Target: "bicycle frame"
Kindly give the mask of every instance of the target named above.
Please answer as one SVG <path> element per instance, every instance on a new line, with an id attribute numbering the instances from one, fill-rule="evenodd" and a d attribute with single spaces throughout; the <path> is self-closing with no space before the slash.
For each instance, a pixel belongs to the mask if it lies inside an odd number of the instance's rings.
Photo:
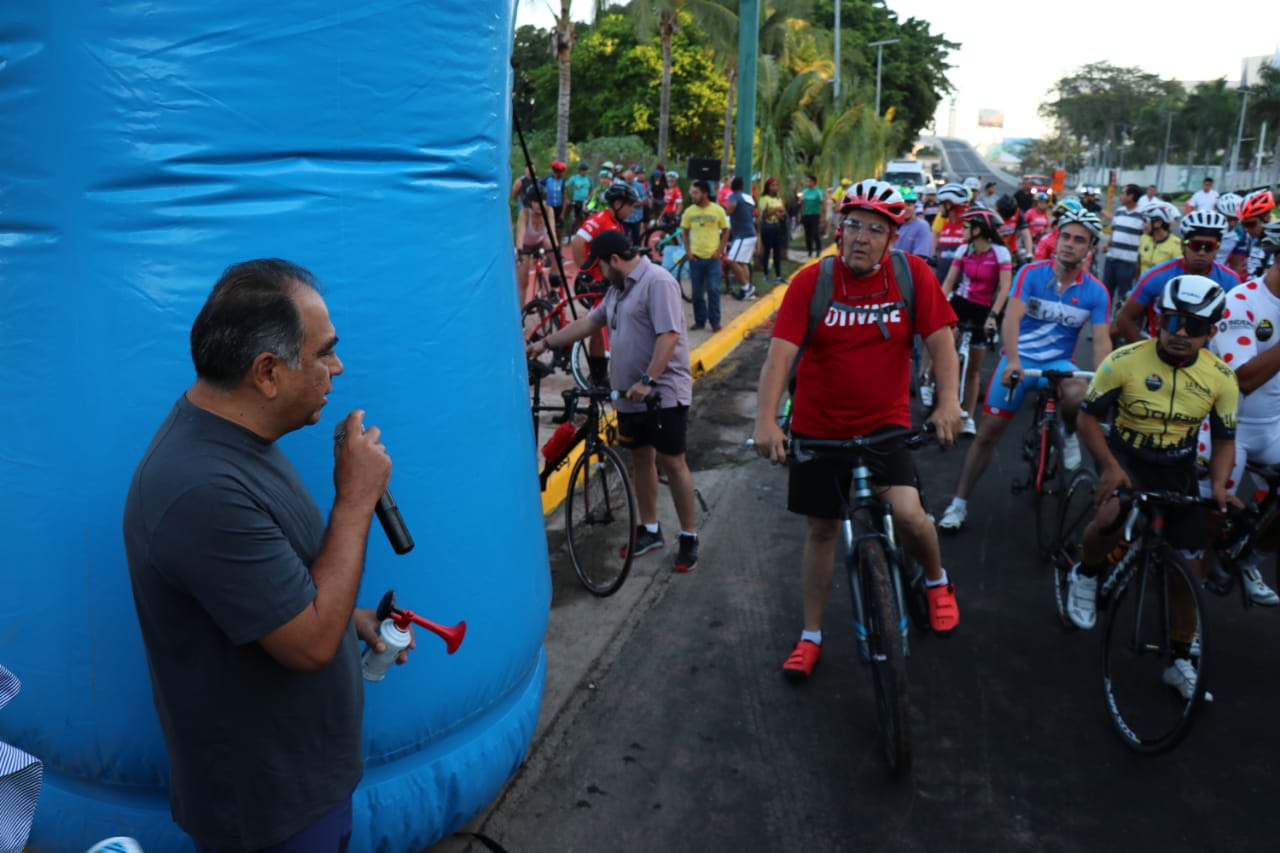
<path id="1" fill-rule="evenodd" d="M 585 442 L 584 452 L 588 452 L 596 444 L 612 444 L 614 438 L 612 425 L 607 429 L 605 437 L 600 435 L 600 425 L 603 418 L 602 411 L 604 402 L 609 399 L 613 392 L 607 389 L 594 389 L 586 390 L 574 387 L 561 392 L 564 402 L 561 422 L 567 422 L 577 415 L 584 415 L 586 419 L 576 428 L 574 438 L 559 454 L 547 459 L 539 476 L 540 490 L 545 492 L 550 476 L 567 461 L 575 448 Z M 535 406 L 534 417 L 538 415 L 539 411 L 556 410 L 546 406 Z M 579 401 L 584 395 L 589 401 L 586 406 L 578 406 Z"/>

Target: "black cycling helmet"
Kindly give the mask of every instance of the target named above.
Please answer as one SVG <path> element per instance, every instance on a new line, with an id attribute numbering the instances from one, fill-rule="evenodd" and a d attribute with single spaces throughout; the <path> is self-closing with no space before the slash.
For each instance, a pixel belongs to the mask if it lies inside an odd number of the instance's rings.
<path id="1" fill-rule="evenodd" d="M 639 202 L 639 197 L 630 185 L 619 183 L 615 183 L 606 189 L 603 195 L 603 200 L 607 205 L 611 205 L 615 202 L 622 202 L 628 204 L 635 204 Z"/>
<path id="2" fill-rule="evenodd" d="M 1003 222 L 1001 218 L 995 211 L 991 211 L 980 207 L 969 209 L 962 217 L 963 222 L 974 225 L 981 235 L 992 241 L 1000 240 L 999 229 Z"/>
<path id="3" fill-rule="evenodd" d="M 996 212 L 1004 219 L 1009 219 L 1013 217 L 1017 209 L 1017 203 L 1011 195 L 1005 194 L 999 197 L 996 202 Z"/>

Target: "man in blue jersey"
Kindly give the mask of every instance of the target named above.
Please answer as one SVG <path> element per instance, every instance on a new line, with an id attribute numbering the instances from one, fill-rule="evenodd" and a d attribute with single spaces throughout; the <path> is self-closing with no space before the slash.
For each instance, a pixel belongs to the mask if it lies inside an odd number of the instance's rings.
<path id="1" fill-rule="evenodd" d="M 1144 274 L 1114 318 L 1111 327 L 1112 336 L 1119 342 L 1135 342 L 1142 338 L 1140 326 L 1146 326 L 1150 337 L 1157 335 L 1155 306 L 1169 281 L 1178 276 L 1190 274 L 1209 278 L 1225 291 L 1229 291 L 1240 283 L 1240 279 L 1233 271 L 1214 260 L 1228 225 L 1227 219 L 1220 213 L 1212 210 L 1196 210 L 1184 216 L 1179 226 L 1182 239 L 1182 256 L 1157 265 Z"/>
<path id="2" fill-rule="evenodd" d="M 1112 350 L 1107 332 L 1110 302 L 1106 287 L 1084 267 L 1103 230 L 1097 215 L 1084 209 L 1065 211 L 1060 218 L 1055 260 L 1029 263 L 1021 268 L 1007 303 L 1002 328 L 1005 351 L 994 372 L 983 409 L 985 416 L 974 441 L 965 455 L 955 496 L 939 523 L 940 530 L 956 532 L 966 523 L 968 499 L 1028 391 L 1046 386 L 1044 378 L 1025 378 L 1014 384 L 1013 375 L 1027 369 L 1052 370 L 1075 370 L 1073 358 L 1082 329 L 1091 329 L 1094 365 L 1100 363 Z M 1063 465 L 1070 470 L 1080 466 L 1081 452 L 1075 429 L 1076 416 L 1089 384 L 1084 379 L 1068 379 L 1058 385 L 1060 412 L 1068 434 L 1063 449 Z"/>

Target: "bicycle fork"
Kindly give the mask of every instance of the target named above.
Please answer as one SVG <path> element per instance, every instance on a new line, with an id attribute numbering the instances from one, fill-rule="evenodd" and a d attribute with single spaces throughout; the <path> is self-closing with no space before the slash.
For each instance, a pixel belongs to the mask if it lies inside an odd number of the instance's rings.
<path id="1" fill-rule="evenodd" d="M 846 512 L 842 521 L 842 535 L 846 556 L 846 566 L 854 615 L 854 626 L 860 659 L 865 663 L 884 660 L 883 653 L 872 654 L 865 605 L 862 594 L 862 568 L 859 562 L 857 546 L 862 540 L 870 538 L 880 539 L 884 550 L 888 580 L 892 585 L 888 591 L 897 603 L 898 632 L 901 638 L 903 655 L 909 654 L 907 623 L 901 574 L 896 567 L 896 544 L 891 507 L 888 503 L 881 502 L 882 517 L 881 526 L 883 533 L 873 530 L 867 532 L 855 533 L 852 513 Z M 854 495 L 856 501 L 874 501 L 874 496 L 869 485 L 870 471 L 865 465 L 859 464 L 854 468 L 853 477 L 856 484 Z"/>

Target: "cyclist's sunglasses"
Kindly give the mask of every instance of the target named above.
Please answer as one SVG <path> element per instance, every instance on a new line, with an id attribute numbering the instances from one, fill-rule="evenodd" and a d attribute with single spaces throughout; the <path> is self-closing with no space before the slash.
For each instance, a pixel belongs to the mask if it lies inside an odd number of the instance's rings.
<path id="1" fill-rule="evenodd" d="M 1201 337 L 1209 335 L 1215 325 L 1209 319 L 1183 314 L 1169 313 L 1161 315 L 1160 328 L 1174 335 L 1179 331 L 1183 331 L 1188 337 Z"/>
<path id="2" fill-rule="evenodd" d="M 1189 240 L 1185 245 L 1190 251 L 1198 253 L 1216 253 L 1219 247 L 1219 242 L 1211 240 Z"/>

